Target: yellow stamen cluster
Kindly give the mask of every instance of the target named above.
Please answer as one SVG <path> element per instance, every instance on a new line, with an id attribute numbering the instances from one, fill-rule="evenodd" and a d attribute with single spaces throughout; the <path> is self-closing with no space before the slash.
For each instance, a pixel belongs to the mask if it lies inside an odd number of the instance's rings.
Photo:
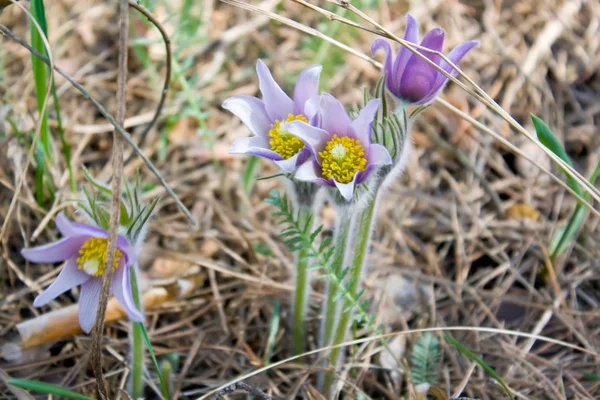
<path id="1" fill-rule="evenodd" d="M 327 143 L 325 150 L 318 154 L 322 159 L 322 172 L 323 176 L 329 179 L 333 179 L 341 183 L 348 183 L 352 181 L 357 171 L 364 171 L 367 163 L 365 156 L 364 150 L 359 140 L 348 137 L 339 137 L 335 134 L 332 139 Z"/>
<path id="2" fill-rule="evenodd" d="M 276 152 L 285 159 L 289 159 L 295 155 L 304 147 L 304 143 L 298 138 L 287 132 L 287 123 L 297 120 L 307 122 L 307 120 L 304 116 L 289 114 L 286 121 L 278 120 L 272 125 L 269 133 L 270 141 L 269 143 L 272 150 Z"/>
<path id="3" fill-rule="evenodd" d="M 78 269 L 82 270 L 92 276 L 101 276 L 105 269 L 106 263 L 108 238 L 89 238 L 79 250 L 79 256 L 77 259 Z M 116 249 L 114 261 L 114 269 L 117 269 L 122 254 L 120 250 Z"/>

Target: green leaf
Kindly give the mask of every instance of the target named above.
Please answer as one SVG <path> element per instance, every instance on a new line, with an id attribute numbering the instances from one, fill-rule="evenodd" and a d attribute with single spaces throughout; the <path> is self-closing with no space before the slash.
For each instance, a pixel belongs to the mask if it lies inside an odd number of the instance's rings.
<path id="1" fill-rule="evenodd" d="M 148 335 L 143 323 L 137 322 L 135 324 L 140 327 L 146 347 L 148 348 L 150 354 L 155 368 L 160 381 L 162 393 L 165 399 L 169 400 L 170 398 L 168 390 L 168 386 L 162 375 L 160 367 L 157 360 L 150 340 L 149 339 Z"/>
<path id="2" fill-rule="evenodd" d="M 258 173 L 260 166 L 260 158 L 256 156 L 250 156 L 247 161 L 246 168 L 243 175 L 243 185 L 246 195 L 250 195 L 255 182 L 255 178 Z"/>
<path id="3" fill-rule="evenodd" d="M 8 384 L 19 388 L 41 393 L 59 396 L 59 397 L 78 400 L 93 400 L 95 399 L 74 392 L 56 385 L 51 384 L 42 382 L 24 379 L 11 379 L 7 381 Z"/>
<path id="4" fill-rule="evenodd" d="M 538 139 L 541 143 L 571 167 L 573 167 L 573 165 L 563 146 L 554 135 L 545 123 L 538 117 L 532 114 L 530 115 L 535 128 Z M 570 187 L 578 194 L 581 195 L 581 189 L 578 183 L 571 175 L 561 168 L 566 177 Z"/>
<path id="5" fill-rule="evenodd" d="M 276 342 L 277 334 L 279 330 L 280 318 L 280 304 L 278 300 L 274 300 L 273 314 L 271 318 L 270 325 L 269 334 L 267 340 L 265 356 L 264 361 L 267 366 L 270 362 Z"/>
<path id="6" fill-rule="evenodd" d="M 464 345 L 456 340 L 451 335 L 444 333 L 443 336 L 446 341 L 450 344 L 454 346 L 457 350 L 470 359 L 475 362 L 479 365 L 491 376 L 501 385 L 510 398 L 512 400 L 514 400 L 514 398 L 508 387 L 494 369 L 486 363 L 473 352 Z"/>

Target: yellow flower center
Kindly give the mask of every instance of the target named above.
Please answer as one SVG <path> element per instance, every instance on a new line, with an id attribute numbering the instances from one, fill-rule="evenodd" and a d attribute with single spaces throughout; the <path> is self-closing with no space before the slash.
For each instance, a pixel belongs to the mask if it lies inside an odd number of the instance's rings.
<path id="1" fill-rule="evenodd" d="M 101 276 L 105 269 L 106 263 L 108 238 L 89 238 L 79 250 L 79 257 L 77 258 L 78 268 L 83 271 L 92 276 Z M 122 255 L 121 250 L 117 249 L 116 250 L 114 261 L 114 269 L 117 269 L 119 261 Z"/>
<path id="2" fill-rule="evenodd" d="M 334 178 L 337 182 L 344 183 L 348 183 L 352 181 L 357 171 L 364 171 L 367 163 L 362 145 L 359 140 L 348 137 L 339 137 L 335 134 L 332 139 L 327 143 L 325 150 L 318 154 L 322 159 L 322 172 L 323 176 L 329 179 Z"/>
<path id="3" fill-rule="evenodd" d="M 292 121 L 299 120 L 307 123 L 307 120 L 304 116 L 289 114 L 286 121 L 278 120 L 271 126 L 269 133 L 271 150 L 276 152 L 285 159 L 289 159 L 298 153 L 304 147 L 304 143 L 298 138 L 291 134 L 287 130 L 287 124 Z"/>

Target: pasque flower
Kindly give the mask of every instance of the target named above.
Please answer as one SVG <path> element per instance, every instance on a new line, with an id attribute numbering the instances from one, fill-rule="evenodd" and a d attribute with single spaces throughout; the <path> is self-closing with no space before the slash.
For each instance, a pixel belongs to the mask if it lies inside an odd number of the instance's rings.
<path id="1" fill-rule="evenodd" d="M 54 282 L 43 292 L 35 298 L 33 305 L 37 307 L 41 307 L 73 287 L 81 285 L 79 304 L 79 322 L 83 331 L 89 333 L 94 325 L 99 299 L 102 277 L 106 264 L 108 236 L 108 232 L 95 226 L 71 222 L 62 213 L 57 216 L 56 221 L 57 228 L 63 237 L 59 240 L 45 245 L 22 250 L 23 257 L 32 262 L 39 263 L 51 263 L 65 261 L 63 268 Z M 114 271 L 110 289 L 112 293 L 127 313 L 130 319 L 137 322 L 143 321 L 143 314 L 135 307 L 131 291 L 129 269 L 137 260 L 137 254 L 130 242 L 126 237 L 119 235 L 117 239 L 117 248 L 113 267 Z"/>
<path id="2" fill-rule="evenodd" d="M 389 91 L 404 103 L 419 105 L 429 103 L 442 90 L 448 79 L 444 74 L 407 48 L 402 46 L 394 59 L 391 46 L 385 39 L 377 39 L 373 42 L 371 50 L 374 55 L 379 49 L 384 49 L 386 53 L 384 68 L 386 76 L 386 85 Z M 435 28 L 427 33 L 420 46 L 436 51 L 441 53 L 444 40 L 444 31 L 440 28 Z M 446 57 L 456 66 L 467 52 L 476 45 L 478 41 L 466 41 L 453 49 Z M 457 76 L 457 71 L 437 54 L 423 50 L 417 50 L 424 56 L 453 76 Z M 404 40 L 417 44 L 419 40 L 418 25 L 415 19 L 407 14 L 407 25 Z"/>
<path id="3" fill-rule="evenodd" d="M 313 65 L 303 70 L 297 79 L 292 100 L 274 80 L 268 67 L 259 59 L 257 65 L 257 71 L 262 99 L 250 96 L 234 96 L 225 100 L 222 106 L 238 117 L 252 132 L 255 136 L 237 139 L 231 147 L 230 153 L 243 154 L 250 154 L 270 159 L 286 172 L 291 173 L 310 156 L 310 152 L 305 147 L 302 141 L 290 134 L 288 127 L 290 122 L 298 120 L 308 122 L 311 117 L 305 108 L 307 101 L 312 97 L 318 94 L 318 81 L 323 66 Z"/>
<path id="4" fill-rule="evenodd" d="M 371 144 L 371 129 L 374 118 L 380 104 L 380 100 L 375 99 L 366 104 L 355 119 L 351 119 L 341 103 L 330 94 L 325 93 L 310 100 L 308 108 L 317 110 L 313 117 L 315 127 L 303 121 L 296 121 L 288 123 L 288 131 L 302 140 L 312 154 L 313 158 L 300 166 L 295 175 L 295 179 L 335 187 L 346 200 L 352 200 L 356 185 L 364 182 L 381 166 L 390 164 L 392 160 L 386 148 L 378 144 Z"/>

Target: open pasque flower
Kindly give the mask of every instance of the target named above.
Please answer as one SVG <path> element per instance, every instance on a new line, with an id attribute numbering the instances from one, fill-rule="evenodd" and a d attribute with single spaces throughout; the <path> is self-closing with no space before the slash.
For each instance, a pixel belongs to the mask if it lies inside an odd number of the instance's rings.
<path id="1" fill-rule="evenodd" d="M 288 129 L 289 123 L 296 120 L 308 122 L 312 116 L 305 111 L 305 105 L 310 98 L 318 94 L 318 83 L 322 66 L 314 65 L 303 70 L 296 81 L 293 99 L 284 92 L 274 80 L 268 68 L 261 59 L 257 61 L 257 69 L 260 90 L 262 94 L 262 99 L 250 96 L 234 96 L 225 100 L 222 106 L 238 117 L 252 132 L 255 136 L 238 139 L 231 145 L 230 153 L 255 155 L 273 160 L 282 169 L 288 173 L 292 172 L 310 156 L 310 151 L 306 149 L 303 142 L 291 134 Z"/>
<path id="2" fill-rule="evenodd" d="M 98 305 L 103 273 L 106 265 L 108 234 L 105 230 L 90 225 L 71 222 L 61 212 L 56 219 L 56 225 L 63 238 L 57 241 L 44 245 L 22 250 L 23 257 L 32 262 L 39 263 L 52 263 L 65 261 L 63 268 L 54 282 L 43 292 L 35 298 L 33 305 L 37 307 L 41 307 L 73 287 L 81 284 L 81 289 L 79 301 L 79 323 L 84 332 L 89 333 L 94 325 Z M 110 288 L 111 292 L 125 310 L 130 319 L 137 322 L 143 321 L 143 315 L 135 306 L 131 291 L 129 269 L 137 259 L 137 254 L 127 238 L 119 235 L 117 241 L 117 247 L 114 265 L 114 272 Z"/>
<path id="3" fill-rule="evenodd" d="M 312 99 L 308 107 L 317 110 L 314 116 L 316 127 L 305 122 L 295 121 L 288 124 L 288 131 L 302 140 L 311 151 L 313 158 L 300 166 L 294 177 L 298 180 L 336 187 L 344 198 L 348 201 L 352 199 L 356 185 L 364 182 L 381 166 L 390 164 L 392 160 L 386 148 L 378 144 L 371 144 L 371 129 L 374 118 L 381 101 L 377 99 L 372 100 L 361 110 L 356 119 L 352 120 L 340 102 L 330 94 L 325 93 Z"/>
<path id="4" fill-rule="evenodd" d="M 379 49 L 385 49 L 386 55 L 384 69 L 386 76 L 386 86 L 391 93 L 404 103 L 419 105 L 429 103 L 441 91 L 448 80 L 446 76 L 426 61 L 402 45 L 394 60 L 391 46 L 385 39 L 377 39 L 373 42 L 371 50 L 374 55 Z M 440 28 L 435 28 L 427 33 L 420 46 L 436 51 L 441 52 L 444 40 L 444 31 Z M 453 49 L 446 57 L 456 66 L 470 49 L 476 45 L 478 41 L 466 41 Z M 453 76 L 457 76 L 457 71 L 437 54 L 422 50 L 417 50 L 424 56 Z M 415 44 L 419 42 L 418 24 L 412 16 L 407 15 L 407 25 L 404 37 L 405 40 Z"/>

